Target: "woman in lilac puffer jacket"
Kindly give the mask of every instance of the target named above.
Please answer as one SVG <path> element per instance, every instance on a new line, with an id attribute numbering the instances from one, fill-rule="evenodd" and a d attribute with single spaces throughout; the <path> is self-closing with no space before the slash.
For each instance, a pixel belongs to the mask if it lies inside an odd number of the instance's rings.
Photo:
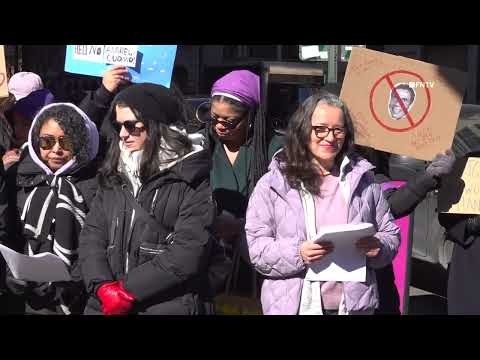
<path id="1" fill-rule="evenodd" d="M 313 95 L 302 104 L 293 116 L 289 123 L 285 148 L 274 157 L 267 173 L 258 182 L 249 202 L 246 218 L 246 232 L 250 258 L 257 271 L 265 276 L 261 298 L 264 314 L 371 314 L 378 305 L 378 294 L 374 269 L 383 267 L 392 262 L 399 245 L 399 228 L 395 225 L 387 203 L 383 196 L 379 185 L 374 183 L 371 164 L 354 153 L 354 132 L 352 123 L 345 105 L 337 96 L 324 92 Z M 322 260 L 324 256 L 335 250 L 333 243 L 325 242 L 316 244 L 307 240 L 307 230 L 304 209 L 309 203 L 312 210 L 307 215 L 309 230 L 316 229 L 312 236 L 324 226 L 344 224 L 371 223 L 377 232 L 372 236 L 357 240 L 354 246 L 366 256 L 366 282 L 313 281 L 305 278 L 310 263 Z"/>

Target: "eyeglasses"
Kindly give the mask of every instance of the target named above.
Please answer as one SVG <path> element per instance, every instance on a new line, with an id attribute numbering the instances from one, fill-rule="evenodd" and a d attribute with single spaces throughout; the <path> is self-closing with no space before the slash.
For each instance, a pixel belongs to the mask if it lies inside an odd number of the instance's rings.
<path id="1" fill-rule="evenodd" d="M 344 128 L 330 128 L 326 126 L 312 126 L 312 130 L 314 131 L 317 138 L 327 138 L 331 130 L 332 132 L 334 137 L 338 139 L 340 139 L 345 138 L 346 134 L 346 129 Z"/>
<path id="2" fill-rule="evenodd" d="M 63 150 L 72 152 L 73 150 L 73 143 L 72 139 L 68 136 L 64 136 L 58 137 L 58 138 L 52 135 L 42 135 L 39 139 L 39 147 L 44 150 L 49 150 L 53 148 L 58 141 L 59 146 L 63 149 Z"/>
<path id="3" fill-rule="evenodd" d="M 219 121 L 217 116 L 216 116 L 212 114 L 210 116 L 212 121 L 214 125 L 219 124 L 220 124 L 224 127 L 229 130 L 232 130 L 238 127 L 238 126 L 244 119 L 244 117 L 240 118 L 237 118 L 232 121 Z"/>
<path id="4" fill-rule="evenodd" d="M 122 123 L 115 121 L 112 124 L 117 133 L 120 133 L 122 126 L 126 129 L 129 134 L 134 136 L 138 136 L 142 133 L 141 132 L 145 130 L 145 126 L 136 126 L 137 123 L 142 123 L 143 125 L 143 122 L 138 120 L 129 120 Z"/>

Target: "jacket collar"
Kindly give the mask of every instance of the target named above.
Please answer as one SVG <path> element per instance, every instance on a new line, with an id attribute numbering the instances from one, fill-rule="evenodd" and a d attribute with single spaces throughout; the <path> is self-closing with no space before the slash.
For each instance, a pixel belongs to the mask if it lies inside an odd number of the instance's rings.
<path id="1" fill-rule="evenodd" d="M 340 166 L 340 181 L 346 181 L 348 176 L 348 181 L 353 185 L 350 192 L 353 193 L 361 178 L 365 173 L 376 168 L 373 165 L 363 158 L 356 156 L 348 157 L 350 156 L 345 155 Z M 270 180 L 269 184 L 280 196 L 285 197 L 289 191 L 293 190 L 290 186 L 280 170 L 280 163 L 274 156 L 269 166 L 269 170 L 271 174 L 269 180 Z"/>

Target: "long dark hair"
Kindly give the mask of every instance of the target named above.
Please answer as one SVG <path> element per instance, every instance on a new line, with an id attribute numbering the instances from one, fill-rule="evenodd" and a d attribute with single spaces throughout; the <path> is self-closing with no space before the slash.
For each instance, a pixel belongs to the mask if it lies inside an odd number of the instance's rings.
<path id="1" fill-rule="evenodd" d="M 300 190 L 302 181 L 307 190 L 314 194 L 318 194 L 321 180 L 318 169 L 313 162 L 313 155 L 309 149 L 309 145 L 311 137 L 312 129 L 311 121 L 313 113 L 318 103 L 321 103 L 341 109 L 343 116 L 345 125 L 346 133 L 344 144 L 335 159 L 335 164 L 339 167 L 345 155 L 350 155 L 354 161 L 355 157 L 353 152 L 354 144 L 354 127 L 347 108 L 337 95 L 322 91 L 311 96 L 304 101 L 291 117 L 287 128 L 286 143 L 284 147 L 284 151 L 280 152 L 276 157 L 281 163 L 280 169 L 286 178 L 290 186 L 295 189 Z"/>
<path id="2" fill-rule="evenodd" d="M 211 98 L 212 101 L 224 102 L 230 105 L 234 111 L 243 116 L 247 116 L 246 138 L 248 142 L 250 138 L 253 146 L 253 155 L 250 160 L 248 175 L 249 183 L 249 195 L 252 191 L 257 181 L 268 171 L 268 143 L 273 132 L 270 125 L 265 118 L 264 108 L 261 102 L 257 107 L 251 107 L 246 104 L 231 98 L 220 95 L 216 95 Z M 213 138 L 217 138 L 216 134 L 211 127 L 208 132 L 210 144 Z M 213 153 L 213 146 L 210 146 L 210 149 Z"/>
<path id="3" fill-rule="evenodd" d="M 107 119 L 112 125 L 116 118 L 116 106 L 123 107 L 129 107 L 132 111 L 136 119 L 144 123 L 145 129 L 147 136 L 143 149 L 143 153 L 140 165 L 140 178 L 143 183 L 160 171 L 159 167 L 164 164 L 158 156 L 160 151 L 165 150 L 172 152 L 180 157 L 186 154 L 192 150 L 192 142 L 187 136 L 171 129 L 166 125 L 143 116 L 140 110 L 119 101 L 112 104 Z M 99 182 L 101 186 L 106 187 L 119 183 L 120 179 L 118 169 L 120 154 L 119 142 L 120 138 L 118 132 L 112 130 L 109 142 L 109 147 L 103 164 L 99 171 Z M 164 148 L 161 143 L 162 138 L 164 139 L 168 149 Z M 182 124 L 176 124 L 176 126 L 182 129 Z"/>

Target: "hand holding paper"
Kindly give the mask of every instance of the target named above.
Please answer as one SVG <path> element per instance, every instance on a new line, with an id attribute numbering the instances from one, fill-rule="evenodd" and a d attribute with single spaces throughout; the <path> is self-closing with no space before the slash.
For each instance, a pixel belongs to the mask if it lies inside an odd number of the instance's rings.
<path id="1" fill-rule="evenodd" d="M 51 253 L 43 253 L 32 256 L 21 254 L 5 246 L 0 244 L 0 250 L 15 279 L 37 282 L 46 282 L 69 281 L 71 278 L 69 271 L 65 263 L 57 256 Z"/>
<path id="2" fill-rule="evenodd" d="M 306 275 L 306 280 L 317 281 L 353 281 L 364 282 L 366 277 L 366 252 L 371 256 L 378 255 L 379 247 L 377 252 L 376 250 L 379 245 L 379 240 L 373 237 L 376 231 L 372 224 L 366 223 L 358 224 L 345 224 L 323 227 L 313 240 L 314 243 L 320 243 L 331 242 L 335 248 L 335 251 L 325 255 L 321 259 L 310 264 L 309 268 Z M 363 252 L 358 250 L 363 249 Z"/>
<path id="3" fill-rule="evenodd" d="M 355 242 L 355 246 L 361 251 L 364 252 L 367 257 L 376 257 L 379 253 L 381 248 L 381 244 L 380 240 L 375 237 L 371 236 L 369 237 L 361 238 Z"/>
<path id="4" fill-rule="evenodd" d="M 301 244 L 300 249 L 300 254 L 306 264 L 309 264 L 320 259 L 334 250 L 334 245 L 330 242 L 322 242 L 318 243 L 305 241 Z"/>

